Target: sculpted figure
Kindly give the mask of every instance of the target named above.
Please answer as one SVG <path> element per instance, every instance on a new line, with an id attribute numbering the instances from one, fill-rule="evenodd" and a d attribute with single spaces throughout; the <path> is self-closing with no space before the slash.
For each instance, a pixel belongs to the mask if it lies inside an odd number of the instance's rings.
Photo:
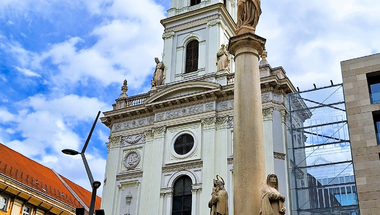
<path id="1" fill-rule="evenodd" d="M 230 60 L 229 55 L 226 49 L 224 44 L 222 44 L 220 49 L 218 50 L 217 55 L 217 61 L 216 63 L 217 67 L 217 71 L 223 70 L 226 69 L 228 70 L 229 68 L 229 64 Z"/>
<path id="2" fill-rule="evenodd" d="M 261 202 L 260 215 L 284 215 L 286 210 L 284 206 L 285 197 L 280 194 L 278 190 L 278 180 L 276 175 L 274 174 L 269 174 L 267 177 L 266 184 L 263 185 Z"/>
<path id="3" fill-rule="evenodd" d="M 228 196 L 227 192 L 224 187 L 225 184 L 223 179 L 220 175 L 216 175 L 216 180 L 214 179 L 213 181 L 214 185 L 212 193 L 211 192 L 212 197 L 208 204 L 209 208 L 211 209 L 210 211 L 210 215 L 228 215 Z"/>
<path id="4" fill-rule="evenodd" d="M 153 80 L 151 81 L 152 87 L 158 86 L 164 84 L 165 78 L 165 66 L 162 61 L 161 63 L 158 58 L 155 58 L 156 66 L 155 71 L 153 76 Z"/>
<path id="5" fill-rule="evenodd" d="M 238 30 L 238 34 L 239 34 L 241 27 L 245 27 L 251 30 L 246 30 L 248 31 L 253 31 L 254 34 L 254 32 L 259 20 L 259 17 L 261 14 L 260 0 L 238 0 L 238 15 L 237 13 L 238 20 L 237 24 Z M 246 31 L 245 31 L 241 33 L 246 33 Z"/>

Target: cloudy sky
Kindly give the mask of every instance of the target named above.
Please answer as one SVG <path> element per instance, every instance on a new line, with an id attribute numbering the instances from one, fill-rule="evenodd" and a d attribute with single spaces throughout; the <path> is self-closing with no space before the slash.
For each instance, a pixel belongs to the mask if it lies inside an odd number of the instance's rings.
<path id="1" fill-rule="evenodd" d="M 55 170 L 86 188 L 90 187 L 82 162 L 79 158 L 65 156 L 60 152 L 64 147 L 80 150 L 84 143 L 98 110 L 104 111 L 111 110 L 113 102 L 121 92 L 120 88 L 124 79 L 128 80 L 129 96 L 149 91 L 151 78 L 155 64 L 154 57 L 161 56 L 163 43 L 161 38 L 163 29 L 159 21 L 165 17 L 171 0 L 0 0 L 0 142 L 13 149 Z M 328 85 L 331 78 L 335 83 L 341 82 L 340 61 L 380 52 L 380 12 L 380 0 L 262 0 L 262 14 L 256 33 L 267 39 L 268 61 L 272 67 L 283 66 L 294 85 L 302 90 L 311 89 L 314 82 L 319 86 Z M 108 141 L 109 129 L 99 122 L 86 153 L 96 181 L 103 181 L 103 176 L 107 149 L 104 143 Z"/>

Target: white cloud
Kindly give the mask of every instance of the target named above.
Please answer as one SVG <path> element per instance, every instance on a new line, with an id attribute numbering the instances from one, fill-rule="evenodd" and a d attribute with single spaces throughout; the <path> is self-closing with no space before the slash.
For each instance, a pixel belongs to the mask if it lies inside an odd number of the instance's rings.
<path id="1" fill-rule="evenodd" d="M 16 120 L 16 115 L 13 114 L 9 112 L 8 111 L 6 108 L 0 107 L 0 123 L 4 123 L 11 122 Z"/>
<path id="2" fill-rule="evenodd" d="M 328 85 L 331 78 L 335 83 L 341 82 L 341 76 L 340 61 L 362 56 L 372 54 L 375 48 L 380 47 L 380 41 L 375 39 L 380 34 L 380 30 L 377 26 L 380 21 L 380 13 L 375 9 L 380 7 L 380 1 L 337 0 L 335 1 L 325 1 L 315 0 L 307 1 L 297 0 L 274 1 L 263 1 L 262 6 L 263 12 L 257 30 L 257 34 L 267 39 L 266 46 L 268 53 L 268 62 L 274 67 L 279 65 L 283 66 L 293 84 L 303 90 L 312 88 L 312 83 L 316 83 L 318 87 Z"/>
<path id="3" fill-rule="evenodd" d="M 36 77 L 41 77 L 40 75 L 30 70 L 25 68 L 15 67 L 16 69 L 17 70 L 24 74 L 25 75 L 31 77 L 35 76 Z"/>

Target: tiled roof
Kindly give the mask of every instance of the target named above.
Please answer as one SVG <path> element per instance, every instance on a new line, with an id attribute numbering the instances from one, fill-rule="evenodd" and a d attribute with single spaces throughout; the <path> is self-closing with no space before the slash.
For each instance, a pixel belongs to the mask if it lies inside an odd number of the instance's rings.
<path id="1" fill-rule="evenodd" d="M 0 173 L 1 173 L 29 187 L 44 193 L 75 208 L 79 208 L 83 207 L 72 193 L 68 189 L 65 185 L 52 169 L 50 169 L 24 156 L 0 143 Z M 88 206 L 90 205 L 91 197 L 91 192 L 72 182 L 63 176 L 59 175 L 81 200 L 83 202 Z M 97 196 L 95 209 L 100 209 L 101 198 Z"/>

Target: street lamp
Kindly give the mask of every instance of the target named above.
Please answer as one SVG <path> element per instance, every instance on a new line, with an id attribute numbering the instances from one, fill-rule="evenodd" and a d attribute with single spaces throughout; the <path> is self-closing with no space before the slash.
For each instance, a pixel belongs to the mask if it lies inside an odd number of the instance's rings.
<path id="1" fill-rule="evenodd" d="M 101 182 L 98 181 L 94 181 L 92 174 L 86 159 L 85 155 L 85 151 L 89 142 L 98 119 L 101 112 L 102 111 L 99 111 L 93 125 L 85 143 L 81 152 L 71 149 L 64 149 L 61 151 L 65 154 L 70 155 L 76 155 L 80 154 L 82 158 L 88 177 L 92 188 L 92 192 L 91 201 L 89 209 L 89 215 L 93 215 L 94 214 L 94 210 L 96 199 L 96 195 L 97 189 L 101 186 Z"/>

